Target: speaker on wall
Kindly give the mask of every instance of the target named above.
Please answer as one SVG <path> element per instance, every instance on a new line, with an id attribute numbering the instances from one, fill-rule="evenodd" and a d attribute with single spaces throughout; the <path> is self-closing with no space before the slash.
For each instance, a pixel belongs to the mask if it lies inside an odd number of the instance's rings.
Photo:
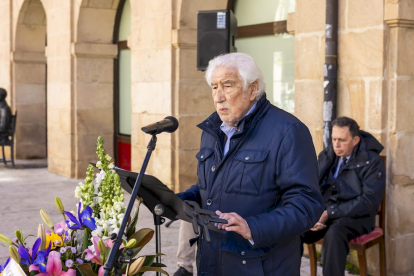
<path id="1" fill-rule="evenodd" d="M 209 60 L 221 54 L 225 53 L 236 52 L 236 49 L 234 45 L 235 36 L 237 35 L 237 21 L 232 11 L 228 10 L 214 10 L 212 11 L 198 11 L 197 18 L 197 70 L 203 71 L 207 68 Z"/>

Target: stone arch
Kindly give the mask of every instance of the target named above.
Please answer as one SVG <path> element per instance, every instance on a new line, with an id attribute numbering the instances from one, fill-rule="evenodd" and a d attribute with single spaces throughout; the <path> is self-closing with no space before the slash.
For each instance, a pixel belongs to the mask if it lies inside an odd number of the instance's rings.
<path id="1" fill-rule="evenodd" d="M 47 125 L 46 121 L 47 111 L 47 107 L 46 103 L 47 93 L 46 84 L 47 82 L 45 49 L 46 45 L 46 14 L 41 0 L 25 0 L 22 4 L 18 15 L 15 27 L 15 38 L 13 47 L 12 60 L 14 100 L 13 102 L 14 108 L 18 113 L 18 118 L 16 132 L 16 157 L 21 159 L 38 158 L 45 158 L 47 155 Z"/>
<path id="2" fill-rule="evenodd" d="M 102 136 L 105 141 L 105 147 L 108 153 L 113 156 L 114 125 L 113 112 L 113 95 L 114 81 L 113 76 L 114 60 L 117 56 L 117 47 L 114 43 L 113 37 L 115 21 L 119 0 L 83 0 L 75 17 L 74 41 L 72 45 L 72 55 L 74 59 L 74 72 L 73 81 L 74 85 L 75 135 L 74 141 L 75 163 L 74 173 L 76 178 L 84 175 L 89 161 L 96 159 L 94 147 L 98 136 Z"/>
<path id="3" fill-rule="evenodd" d="M 76 43 L 89 43 L 108 44 L 112 44 L 116 13 L 120 0 L 83 0 L 80 7 L 76 36 Z"/>

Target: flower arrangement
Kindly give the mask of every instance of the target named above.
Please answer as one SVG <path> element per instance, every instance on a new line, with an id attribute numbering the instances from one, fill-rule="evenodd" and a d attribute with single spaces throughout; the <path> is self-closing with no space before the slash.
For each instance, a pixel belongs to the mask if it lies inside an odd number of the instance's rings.
<path id="1" fill-rule="evenodd" d="M 124 202 L 124 196 L 119 177 L 115 170 L 111 158 L 104 149 L 104 140 L 98 136 L 96 150 L 98 161 L 96 166 L 101 170 L 94 176 L 94 167 L 89 164 L 84 183 L 79 183 L 75 190 L 75 197 L 79 199 L 76 212 L 66 211 L 63 204 L 59 198 L 55 197 L 55 204 L 63 217 L 62 221 L 54 224 L 49 215 L 43 210 L 39 211 L 44 224 L 39 224 L 37 238 L 32 245 L 28 245 L 21 230 L 15 231 L 15 238 L 11 239 L 0 233 L 0 241 L 8 245 L 10 257 L 4 265 L 0 265 L 0 276 L 13 264 L 17 263 L 21 272 L 27 275 L 52 276 L 73 276 L 77 275 L 90 276 L 102 276 L 104 272 L 104 266 L 113 245 L 113 240 L 109 238 L 112 234 L 122 234 L 122 255 L 132 258 L 129 264 L 124 264 L 122 270 L 126 275 L 141 275 L 149 270 L 169 275 L 162 268 L 164 264 L 153 262 L 161 253 L 155 255 L 139 256 L 139 251 L 153 238 L 154 230 L 147 228 L 143 228 L 137 231 L 138 211 L 142 201 L 139 201 L 135 213 L 129 218 L 125 233 L 118 233 L 125 213 Z M 111 275 L 115 274 L 112 270 Z"/>

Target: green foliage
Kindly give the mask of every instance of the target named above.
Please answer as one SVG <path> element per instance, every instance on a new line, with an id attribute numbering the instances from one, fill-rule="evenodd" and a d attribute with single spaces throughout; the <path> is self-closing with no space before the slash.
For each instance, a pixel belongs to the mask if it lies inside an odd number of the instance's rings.
<path id="1" fill-rule="evenodd" d="M 359 268 L 355 265 L 351 263 L 347 263 L 345 268 L 347 268 L 345 269 L 351 273 L 351 274 L 358 275 L 360 274 Z"/>

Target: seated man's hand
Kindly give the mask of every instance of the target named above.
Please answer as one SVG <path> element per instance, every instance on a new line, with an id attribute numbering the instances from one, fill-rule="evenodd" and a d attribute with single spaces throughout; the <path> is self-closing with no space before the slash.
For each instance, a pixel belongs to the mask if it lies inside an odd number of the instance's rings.
<path id="1" fill-rule="evenodd" d="M 325 224 L 328 219 L 328 215 L 326 209 L 322 214 L 319 221 L 315 224 L 313 228 L 309 229 L 312 231 L 318 231 L 323 229 L 327 227 L 326 226 Z"/>
<path id="2" fill-rule="evenodd" d="M 225 224 L 217 224 L 217 228 L 219 229 L 223 229 L 227 231 L 232 231 L 237 233 L 243 236 L 246 239 L 251 241 L 252 237 L 251 231 L 245 219 L 244 219 L 239 215 L 238 214 L 233 212 L 231 213 L 223 213 L 217 210 L 216 213 L 220 218 L 221 219 L 225 219 L 229 223 Z"/>

